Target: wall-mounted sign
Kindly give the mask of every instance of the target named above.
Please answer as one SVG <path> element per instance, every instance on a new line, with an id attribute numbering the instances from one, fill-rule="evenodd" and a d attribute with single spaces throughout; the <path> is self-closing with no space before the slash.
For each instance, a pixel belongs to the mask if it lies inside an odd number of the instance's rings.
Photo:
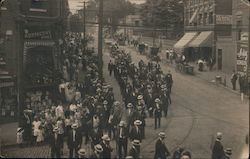
<path id="1" fill-rule="evenodd" d="M 236 64 L 237 72 L 242 75 L 246 74 L 247 70 L 247 66 L 248 54 L 248 45 L 246 45 L 242 43 L 238 43 L 238 47 L 237 58 Z"/>
<path id="2" fill-rule="evenodd" d="M 216 24 L 224 24 L 228 25 L 232 24 L 232 15 L 216 15 Z"/>
<path id="3" fill-rule="evenodd" d="M 51 46 L 55 45 L 55 42 L 53 41 L 27 41 L 24 43 L 25 47 L 36 46 Z"/>
<path id="4" fill-rule="evenodd" d="M 241 40 L 244 41 L 248 41 L 249 35 L 248 34 L 250 33 L 246 32 L 242 32 L 241 35 Z"/>
<path id="5" fill-rule="evenodd" d="M 25 39 L 52 39 L 51 31 L 45 31 L 33 32 L 29 33 L 31 32 L 28 32 L 28 30 L 25 30 L 25 36 L 24 34 Z"/>

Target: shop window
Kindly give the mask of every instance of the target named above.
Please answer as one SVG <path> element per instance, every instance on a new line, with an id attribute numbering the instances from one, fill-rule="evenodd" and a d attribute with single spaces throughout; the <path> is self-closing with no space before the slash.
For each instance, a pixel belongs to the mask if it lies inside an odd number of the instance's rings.
<path id="1" fill-rule="evenodd" d="M 49 0 L 31 0 L 31 6 L 30 11 L 39 12 L 47 12 L 46 6 L 47 8 L 47 1 Z"/>
<path id="2" fill-rule="evenodd" d="M 206 25 L 207 23 L 207 13 L 204 13 L 203 21 L 203 25 Z"/>
<path id="3" fill-rule="evenodd" d="M 209 24 L 213 24 L 213 12 L 210 12 L 209 15 Z"/>
<path id="4" fill-rule="evenodd" d="M 240 20 L 239 19 L 236 23 L 237 36 L 237 40 L 241 40 L 241 36 L 242 32 L 241 28 L 242 26 L 242 21 Z"/>

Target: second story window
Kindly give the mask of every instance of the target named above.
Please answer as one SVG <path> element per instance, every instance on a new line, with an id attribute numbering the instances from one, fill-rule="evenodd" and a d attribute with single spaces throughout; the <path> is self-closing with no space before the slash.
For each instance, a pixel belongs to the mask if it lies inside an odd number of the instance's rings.
<path id="1" fill-rule="evenodd" d="M 209 24 L 213 24 L 213 12 L 209 12 Z"/>
<path id="2" fill-rule="evenodd" d="M 46 6 L 47 0 L 31 0 L 31 6 L 30 11 L 37 12 L 47 12 Z"/>

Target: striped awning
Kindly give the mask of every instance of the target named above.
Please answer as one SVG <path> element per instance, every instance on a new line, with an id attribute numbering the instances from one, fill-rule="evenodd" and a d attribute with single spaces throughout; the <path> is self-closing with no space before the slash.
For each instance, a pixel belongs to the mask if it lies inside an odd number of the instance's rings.
<path id="1" fill-rule="evenodd" d="M 189 32 L 185 33 L 185 34 L 174 46 L 174 48 L 178 49 L 182 49 L 186 47 L 189 43 L 191 41 L 196 37 L 198 33 L 196 32 Z"/>
<path id="2" fill-rule="evenodd" d="M 188 46 L 191 47 L 212 47 L 213 39 L 213 32 L 211 31 L 203 31 L 205 32 L 201 32 L 194 40 L 190 42 Z"/>

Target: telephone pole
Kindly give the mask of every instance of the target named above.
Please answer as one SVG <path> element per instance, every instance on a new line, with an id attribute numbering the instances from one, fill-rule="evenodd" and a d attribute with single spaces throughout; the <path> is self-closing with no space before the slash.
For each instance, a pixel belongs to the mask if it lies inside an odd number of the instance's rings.
<path id="1" fill-rule="evenodd" d="M 102 72 L 103 64 L 103 52 L 102 54 L 103 48 L 103 0 L 99 0 L 99 18 L 98 33 L 98 58 L 99 72 L 99 76 L 102 77 L 103 75 L 103 70 Z"/>

